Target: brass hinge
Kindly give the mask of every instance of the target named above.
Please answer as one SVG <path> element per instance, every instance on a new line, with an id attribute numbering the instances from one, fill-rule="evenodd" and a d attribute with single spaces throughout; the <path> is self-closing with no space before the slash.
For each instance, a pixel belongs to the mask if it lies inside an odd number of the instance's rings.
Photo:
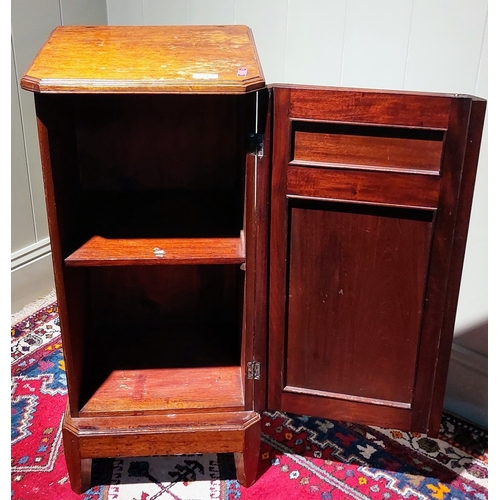
<path id="1" fill-rule="evenodd" d="M 256 380 L 260 380 L 261 372 L 261 366 L 260 362 L 255 361 L 251 361 L 247 363 L 247 378 L 250 379 Z"/>
<path id="2" fill-rule="evenodd" d="M 255 133 L 251 133 L 249 137 L 249 153 L 260 158 L 264 156 L 264 151 L 263 142 L 264 138 L 263 134 Z"/>

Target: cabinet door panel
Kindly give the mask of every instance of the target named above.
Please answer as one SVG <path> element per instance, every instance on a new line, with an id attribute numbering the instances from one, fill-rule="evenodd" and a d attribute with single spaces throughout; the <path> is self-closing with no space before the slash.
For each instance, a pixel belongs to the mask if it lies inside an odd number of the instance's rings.
<path id="1" fill-rule="evenodd" d="M 431 129 L 360 125 L 353 125 L 342 123 L 333 123 L 302 121 L 298 120 L 292 122 L 293 136 L 293 164 L 300 165 L 317 164 L 325 166 L 337 166 L 346 165 L 361 166 L 374 169 L 381 167 L 391 168 L 397 170 L 406 169 L 406 171 L 431 172 L 440 170 L 443 141 L 443 131 Z"/>
<path id="2" fill-rule="evenodd" d="M 418 340 L 423 306 L 432 220 L 432 214 L 406 210 L 304 201 L 299 204 L 290 202 L 290 234 L 287 318 L 286 382 L 285 391 L 366 402 L 374 400 L 380 405 L 409 408 L 412 400 Z"/>
<path id="3" fill-rule="evenodd" d="M 309 168 L 289 166 L 287 170 L 287 196 L 292 197 L 310 197 L 318 199 L 329 199 L 407 207 L 426 208 L 436 208 L 438 199 L 440 179 L 436 175 L 412 175 L 390 172 L 339 169 Z"/>
<path id="4" fill-rule="evenodd" d="M 466 96 L 439 95 L 292 86 L 277 86 L 273 95 L 273 142 L 270 238 L 268 405 L 271 409 L 437 434 L 442 407 L 472 193 L 486 102 Z"/>

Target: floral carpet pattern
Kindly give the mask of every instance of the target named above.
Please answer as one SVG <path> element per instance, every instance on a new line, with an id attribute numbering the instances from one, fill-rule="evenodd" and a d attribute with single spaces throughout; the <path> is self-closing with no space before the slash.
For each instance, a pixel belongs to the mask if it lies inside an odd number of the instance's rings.
<path id="1" fill-rule="evenodd" d="M 11 407 L 11 500 L 153 500 L 157 499 L 192 500 L 285 500 L 303 499 L 326 500 L 405 499 L 484 500 L 488 499 L 488 438 L 485 430 L 444 412 L 439 439 L 432 439 L 423 434 L 405 432 L 270 411 L 263 414 L 260 469 L 258 481 L 250 488 L 241 487 L 235 479 L 234 461 L 231 455 L 186 455 L 171 457 L 142 457 L 94 460 L 92 467 L 92 488 L 82 495 L 73 494 L 69 485 L 61 436 L 62 419 L 67 397 L 65 370 L 60 334 L 57 304 L 53 303 L 13 325 L 11 329 L 12 388 Z"/>

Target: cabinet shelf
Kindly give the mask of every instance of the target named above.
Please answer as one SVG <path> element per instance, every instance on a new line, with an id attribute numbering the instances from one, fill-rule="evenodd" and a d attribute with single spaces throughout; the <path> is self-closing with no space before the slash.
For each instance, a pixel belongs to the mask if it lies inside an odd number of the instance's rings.
<path id="1" fill-rule="evenodd" d="M 158 320 L 156 324 L 145 315 L 135 319 L 128 316 L 120 321 L 116 317 L 112 325 L 104 323 L 95 325 L 88 330 L 87 341 L 84 349 L 87 354 L 83 369 L 84 373 L 79 415 L 111 415 L 115 412 L 120 414 L 157 413 L 168 411 L 199 411 L 203 409 L 217 408 L 217 399 L 222 400 L 224 410 L 242 409 L 242 386 L 240 356 L 240 346 L 237 321 L 201 318 L 190 318 L 176 321 Z"/>
<path id="2" fill-rule="evenodd" d="M 186 264 L 241 264 L 245 262 L 244 241 L 242 232 L 239 238 L 157 238 L 135 239 L 113 239 L 97 236 L 93 237 L 68 257 L 64 260 L 67 266 L 116 266 L 139 265 Z"/>
<path id="3" fill-rule="evenodd" d="M 111 414 L 136 414 L 140 412 L 151 413 L 193 411 L 202 411 L 208 409 L 235 411 L 244 409 L 241 369 L 239 366 L 218 366 L 216 367 L 200 367 L 126 370 L 116 370 L 111 373 L 80 411 L 80 416 L 103 416 Z"/>

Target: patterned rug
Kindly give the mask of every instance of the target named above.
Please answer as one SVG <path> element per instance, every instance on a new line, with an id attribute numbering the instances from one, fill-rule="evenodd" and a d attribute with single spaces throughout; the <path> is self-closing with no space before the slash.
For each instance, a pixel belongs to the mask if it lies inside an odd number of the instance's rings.
<path id="1" fill-rule="evenodd" d="M 12 326 L 12 351 L 11 500 L 156 500 L 221 500 L 370 499 L 405 499 L 484 500 L 488 498 L 488 439 L 485 430 L 444 412 L 439 439 L 430 439 L 426 435 L 332 421 L 311 417 L 272 412 L 263 414 L 260 477 L 251 488 L 241 488 L 235 479 L 233 455 L 186 455 L 171 457 L 136 457 L 132 459 L 102 459 L 93 461 L 91 489 L 81 496 L 71 492 L 66 469 L 61 438 L 62 416 L 66 401 L 66 381 L 56 302 L 39 310 Z"/>

